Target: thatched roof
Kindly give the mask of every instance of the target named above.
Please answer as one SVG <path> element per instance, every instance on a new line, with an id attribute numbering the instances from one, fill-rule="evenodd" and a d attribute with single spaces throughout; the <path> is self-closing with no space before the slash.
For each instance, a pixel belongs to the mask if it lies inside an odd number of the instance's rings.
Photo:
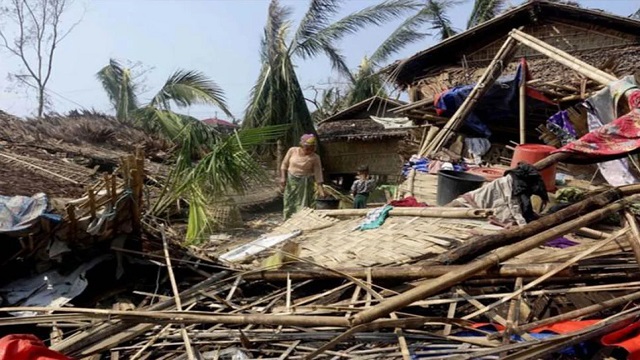
<path id="1" fill-rule="evenodd" d="M 596 10 L 585 9 L 559 3 L 538 0 L 525 3 L 495 18 L 445 40 L 404 60 L 397 61 L 386 68 L 382 71 L 393 75 L 394 80 L 401 85 L 409 85 L 424 75 L 428 70 L 444 66 L 457 66 L 465 56 L 507 36 L 512 29 L 522 26 L 535 26 L 541 23 L 556 22 L 575 25 L 582 24 L 628 34 L 633 39 L 632 43 L 640 45 L 640 21 L 610 14 Z M 599 51 L 604 55 L 608 52 Z"/>
<path id="2" fill-rule="evenodd" d="M 32 195 L 38 192 L 44 192 L 51 197 L 76 197 L 82 194 L 86 185 L 94 182 L 101 174 L 94 170 L 110 171 L 119 164 L 121 159 L 133 153 L 136 147 L 143 146 L 148 157 L 156 157 L 167 152 L 172 145 L 166 140 L 149 135 L 142 130 L 129 125 L 120 123 L 113 117 L 93 112 L 72 112 L 66 116 L 58 115 L 45 116 L 39 119 L 23 119 L 0 111 L 0 195 Z M 157 178 L 165 175 L 168 171 L 164 165 L 149 161 L 145 166 L 150 174 Z"/>
<path id="3" fill-rule="evenodd" d="M 407 104 L 402 101 L 375 96 L 339 112 L 324 120 L 318 124 L 317 129 L 320 139 L 324 141 L 349 140 L 371 140 L 389 137 L 404 137 L 407 133 L 407 129 L 386 129 L 380 124 L 372 120 L 369 116 L 392 117 L 397 116 L 390 113 L 394 108 Z"/>

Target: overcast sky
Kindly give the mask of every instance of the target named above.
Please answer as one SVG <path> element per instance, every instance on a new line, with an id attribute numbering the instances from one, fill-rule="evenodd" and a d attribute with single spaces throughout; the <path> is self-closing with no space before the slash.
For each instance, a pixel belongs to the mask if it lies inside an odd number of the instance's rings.
<path id="1" fill-rule="evenodd" d="M 72 11 L 67 14 L 66 19 L 68 25 L 82 19 L 74 30 L 61 44 L 56 54 L 49 89 L 54 110 L 62 113 L 73 109 L 84 108 L 112 113 L 106 96 L 94 74 L 112 58 L 141 63 L 147 69 L 146 80 L 147 96 L 153 94 L 173 71 L 179 69 L 200 70 L 213 79 L 225 90 L 229 106 L 235 116 L 241 118 L 247 102 L 249 92 L 257 76 L 260 66 L 258 54 L 259 43 L 269 4 L 269 0 L 75 0 Z M 1 89 L 0 110 L 22 116 L 33 115 L 38 104 L 35 96 L 13 86 L 5 76 L 16 69 L 19 63 L 5 52 L 0 52 Z M 379 43 L 391 33 L 399 22 L 395 22 L 382 27 L 370 28 L 343 41 L 341 47 L 350 67 L 356 68 L 363 56 L 372 53 Z M 325 83 L 332 75 L 327 60 L 320 58 L 306 61 L 297 60 L 299 78 L 304 87 Z M 597 8 L 626 17 L 640 7 L 640 0 L 579 0 L 584 7 Z M 469 0 L 464 4 L 451 8 L 449 14 L 456 27 L 463 28 L 471 10 L 473 1 Z M 374 4 L 377 0 L 346 0 L 343 15 Z M 281 2 L 294 8 L 294 19 L 299 20 L 308 4 L 307 0 L 287 0 Z M 405 57 L 432 45 L 435 41 L 429 38 L 404 50 L 397 58 Z M 214 117 L 216 108 L 199 107 L 191 111 L 191 115 L 200 118 Z M 512 0 L 514 6 L 522 1 Z"/>

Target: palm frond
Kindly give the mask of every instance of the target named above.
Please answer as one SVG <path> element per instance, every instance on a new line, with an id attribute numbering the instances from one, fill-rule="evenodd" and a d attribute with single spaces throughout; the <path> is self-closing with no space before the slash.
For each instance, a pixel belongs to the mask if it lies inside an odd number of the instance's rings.
<path id="1" fill-rule="evenodd" d="M 632 18 L 640 20 L 640 7 L 635 13 L 630 16 Z"/>
<path id="2" fill-rule="evenodd" d="M 195 144 L 185 144 L 177 155 L 176 164 L 166 186 L 169 190 L 164 192 L 164 197 L 154 209 L 155 213 L 164 211 L 169 205 L 181 197 L 186 197 L 189 202 L 189 213 L 187 237 L 187 242 L 191 242 L 202 237 L 203 233 L 214 225 L 207 211 L 218 202 L 233 192 L 243 193 L 252 182 L 261 182 L 267 175 L 261 164 L 251 154 L 251 149 L 256 146 L 272 142 L 283 136 L 288 126 L 276 126 L 257 129 L 245 129 L 213 142 L 203 145 L 206 149 L 206 154 L 194 165 L 188 149 Z"/>
<path id="3" fill-rule="evenodd" d="M 351 72 L 346 63 L 345 57 L 326 39 L 315 37 L 317 38 L 312 38 L 307 41 L 304 46 L 299 48 L 301 55 L 305 58 L 309 58 L 314 57 L 321 53 L 325 55 L 329 60 L 333 69 L 343 76 L 351 80 L 353 80 Z"/>
<path id="4" fill-rule="evenodd" d="M 332 17 L 338 13 L 340 6 L 344 1 L 340 0 L 311 0 L 308 8 L 299 25 L 293 40 L 293 43 L 302 43 L 314 37 L 321 31 L 330 25 Z"/>
<path id="5" fill-rule="evenodd" d="M 263 63 L 258 79 L 251 91 L 250 100 L 245 113 L 243 124 L 244 129 L 287 124 L 291 125 L 284 139 L 284 144 L 288 146 L 296 144 L 296 138 L 305 133 L 311 133 L 315 132 L 311 115 L 305 101 L 302 89 L 298 80 L 291 57 L 287 50 L 282 48 L 272 54 L 272 58 Z M 282 31 L 277 35 L 281 38 L 285 38 L 287 27 L 283 27 Z"/>
<path id="6" fill-rule="evenodd" d="M 261 40 L 261 58 L 263 62 L 268 61 L 276 55 L 282 47 L 286 47 L 284 43 L 285 39 L 280 36 L 284 27 L 288 27 L 289 24 L 288 20 L 291 14 L 291 8 L 285 6 L 281 6 L 278 0 L 272 0 L 269 7 L 268 13 L 267 22 L 263 31 L 263 36 Z"/>
<path id="7" fill-rule="evenodd" d="M 426 5 L 422 10 L 427 18 L 429 18 L 433 29 L 439 32 L 440 36 L 440 40 L 446 39 L 456 34 L 457 32 L 454 28 L 449 18 L 446 13 L 447 9 L 453 5 L 459 3 L 459 1 L 441 0 L 428 0 Z"/>
<path id="8" fill-rule="evenodd" d="M 423 39 L 430 34 L 419 31 L 422 26 L 431 20 L 431 16 L 422 8 L 416 14 L 408 18 L 386 39 L 382 43 L 374 52 L 370 57 L 370 61 L 376 65 L 387 61 L 389 57 L 395 54 L 408 45 Z"/>
<path id="9" fill-rule="evenodd" d="M 406 14 L 409 11 L 414 10 L 418 7 L 413 0 L 387 0 L 378 4 L 364 8 L 345 17 L 320 30 L 315 34 L 306 38 L 301 42 L 295 44 L 296 48 L 300 48 L 300 53 L 305 53 L 304 47 L 308 41 L 318 37 L 332 43 L 341 39 L 348 35 L 354 34 L 368 26 L 380 26 L 387 22 L 398 18 Z"/>
<path id="10" fill-rule="evenodd" d="M 500 14 L 505 8 L 506 4 L 506 0 L 475 0 L 473 9 L 470 17 L 467 24 L 467 28 L 469 29 L 493 18 Z"/>
<path id="11" fill-rule="evenodd" d="M 124 68 L 117 60 L 110 59 L 110 63 L 99 71 L 96 76 L 101 83 L 116 113 L 117 120 L 123 121 L 128 119 L 129 113 L 138 108 L 138 102 L 136 94 L 137 87 L 132 78 L 130 69 Z"/>
<path id="12" fill-rule="evenodd" d="M 174 103 L 180 107 L 185 107 L 197 104 L 204 104 L 213 105 L 219 108 L 226 114 L 231 117 L 233 116 L 227 107 L 223 90 L 212 80 L 208 78 L 201 72 L 189 70 L 178 70 L 170 76 L 162 88 L 153 98 L 150 103 L 151 107 L 156 107 L 164 109 L 170 109 L 170 104 Z"/>
<path id="13" fill-rule="evenodd" d="M 380 75 L 375 72 L 372 61 L 365 57 L 362 61 L 359 67 L 358 72 L 355 77 L 355 80 L 352 84 L 347 95 L 345 106 L 350 106 L 375 96 L 386 96 L 386 91 L 384 85 L 384 81 Z"/>

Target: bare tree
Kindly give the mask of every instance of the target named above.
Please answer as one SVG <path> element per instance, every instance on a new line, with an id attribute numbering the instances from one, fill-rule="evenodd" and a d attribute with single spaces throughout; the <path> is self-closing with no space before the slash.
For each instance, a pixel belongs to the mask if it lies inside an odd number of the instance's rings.
<path id="1" fill-rule="evenodd" d="M 22 64 L 22 71 L 14 74 L 10 74 L 11 78 L 28 87 L 37 91 L 38 103 L 37 116 L 42 117 L 46 101 L 46 88 L 51 76 L 55 51 L 60 43 L 73 29 L 78 23 L 73 24 L 65 30 L 62 29 L 62 23 L 61 19 L 73 0 L 1 0 L 0 15 L 5 22 L 0 29 L 0 47 L 4 48 L 19 59 Z"/>

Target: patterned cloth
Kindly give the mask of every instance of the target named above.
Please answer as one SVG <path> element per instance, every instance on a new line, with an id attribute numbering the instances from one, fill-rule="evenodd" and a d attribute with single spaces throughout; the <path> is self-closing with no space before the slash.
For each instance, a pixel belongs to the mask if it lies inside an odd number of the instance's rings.
<path id="1" fill-rule="evenodd" d="M 586 156 L 591 156 L 595 157 L 599 156 L 612 158 L 618 155 L 622 155 L 636 150 L 640 148 L 640 110 L 636 109 L 631 112 L 615 120 L 611 123 L 603 126 L 585 135 L 579 139 L 562 147 L 554 152 L 566 152 Z"/>
<path id="2" fill-rule="evenodd" d="M 313 176 L 296 176 L 289 173 L 284 191 L 283 204 L 284 219 L 287 220 L 295 213 L 306 207 L 312 207 L 314 199 L 314 183 Z"/>
<path id="3" fill-rule="evenodd" d="M 635 89 L 626 93 L 632 111 L 627 114 L 608 123 L 606 117 L 601 115 L 608 113 L 608 107 L 604 110 L 600 107 L 593 106 L 597 112 L 597 118 L 603 126 L 591 131 L 579 139 L 562 147 L 553 153 L 561 152 L 572 153 L 578 158 L 598 158 L 601 160 L 609 158 L 612 159 L 619 158 L 629 153 L 636 151 L 640 148 L 640 110 L 637 106 L 639 105 L 640 90 Z M 592 121 L 596 119 L 591 117 Z M 595 104 L 590 101 L 591 105 Z"/>
<path id="4" fill-rule="evenodd" d="M 381 226 L 385 221 L 389 213 L 393 208 L 393 207 L 389 205 L 385 205 L 384 207 L 377 208 L 369 212 L 366 216 L 364 220 L 360 223 L 356 229 L 363 230 L 368 230 L 377 228 Z"/>
<path id="5" fill-rule="evenodd" d="M 41 216 L 45 215 L 48 205 L 47 196 L 43 193 L 38 193 L 32 197 L 20 196 L 15 196 L 11 197 L 5 196 L 0 196 L 0 233 L 6 233 L 15 232 L 27 229 L 36 223 Z"/>
<path id="6" fill-rule="evenodd" d="M 351 188 L 351 194 L 355 195 L 365 193 L 371 193 L 375 188 L 376 183 L 374 179 L 368 178 L 370 179 L 365 180 L 359 179 L 355 180 Z"/>
<path id="7" fill-rule="evenodd" d="M 549 130 L 560 139 L 562 144 L 565 145 L 577 139 L 577 133 L 570 120 L 568 115 L 568 111 L 562 110 L 549 118 L 546 125 L 548 130 Z"/>

